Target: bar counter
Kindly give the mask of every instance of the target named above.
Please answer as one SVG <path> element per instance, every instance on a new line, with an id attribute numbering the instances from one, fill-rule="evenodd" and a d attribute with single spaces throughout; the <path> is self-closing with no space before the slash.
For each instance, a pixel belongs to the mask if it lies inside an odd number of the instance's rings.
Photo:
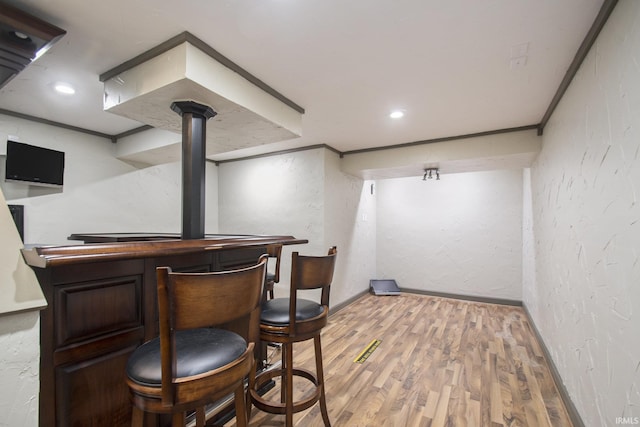
<path id="1" fill-rule="evenodd" d="M 221 271 L 255 264 L 268 244 L 298 245 L 308 241 L 288 236 L 215 235 L 195 240 L 180 240 L 178 235 L 142 233 L 122 233 L 118 234 L 80 234 L 69 236 L 71 240 L 103 242 L 57 246 L 42 246 L 23 249 L 23 257 L 34 270 L 49 306 L 41 311 L 40 414 L 40 426 L 98 426 L 113 427 L 130 425 L 131 406 L 124 371 L 127 359 L 133 350 L 144 342 L 157 336 L 156 267 L 169 265 L 174 271 L 189 272 Z"/>

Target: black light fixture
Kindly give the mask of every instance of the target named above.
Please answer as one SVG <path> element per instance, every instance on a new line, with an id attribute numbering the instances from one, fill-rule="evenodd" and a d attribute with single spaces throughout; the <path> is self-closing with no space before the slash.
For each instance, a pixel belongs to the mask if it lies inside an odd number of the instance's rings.
<path id="1" fill-rule="evenodd" d="M 66 33 L 66 31 L 59 28 L 8 4 L 0 1 L 0 88 L 7 83 Z"/>
<path id="2" fill-rule="evenodd" d="M 436 179 L 436 180 L 440 180 L 439 169 L 440 168 L 427 168 L 425 169 L 424 170 L 423 181 L 425 181 L 428 179 L 433 179 L 433 173 L 435 173 Z"/>

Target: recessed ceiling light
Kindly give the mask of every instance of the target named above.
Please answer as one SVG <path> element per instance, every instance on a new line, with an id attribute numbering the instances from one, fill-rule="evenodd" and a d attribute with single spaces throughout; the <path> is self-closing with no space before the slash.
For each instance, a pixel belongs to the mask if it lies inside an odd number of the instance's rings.
<path id="1" fill-rule="evenodd" d="M 75 94 L 75 90 L 70 84 L 66 83 L 57 83 L 54 85 L 54 89 L 58 92 L 65 95 L 71 95 Z"/>
<path id="2" fill-rule="evenodd" d="M 396 111 L 392 111 L 389 115 L 389 117 L 395 119 L 402 118 L 404 115 L 404 111 L 398 110 L 394 110 Z"/>
<path id="3" fill-rule="evenodd" d="M 15 37 L 21 40 L 30 41 L 31 41 L 29 36 L 27 34 L 17 31 L 11 31 L 10 34 L 11 34 Z"/>

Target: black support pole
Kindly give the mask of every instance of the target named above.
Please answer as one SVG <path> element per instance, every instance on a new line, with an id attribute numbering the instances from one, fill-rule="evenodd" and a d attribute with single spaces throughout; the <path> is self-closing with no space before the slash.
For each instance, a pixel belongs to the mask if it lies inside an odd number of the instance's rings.
<path id="1" fill-rule="evenodd" d="M 217 114 L 212 108 L 192 101 L 178 101 L 171 104 L 171 109 L 182 116 L 182 239 L 204 239 L 205 207 L 205 175 L 206 153 L 206 121 Z"/>

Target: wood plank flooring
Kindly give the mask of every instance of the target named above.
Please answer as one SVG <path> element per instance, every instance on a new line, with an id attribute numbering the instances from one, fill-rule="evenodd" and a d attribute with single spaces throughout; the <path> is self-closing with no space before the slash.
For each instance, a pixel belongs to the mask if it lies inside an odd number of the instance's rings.
<path id="1" fill-rule="evenodd" d="M 334 427 L 348 426 L 486 427 L 572 427 L 543 355 L 522 308 L 404 293 L 399 296 L 365 296 L 332 316 L 322 335 L 326 390 L 329 414 Z M 314 372 L 312 341 L 294 346 L 294 362 Z M 302 427 L 323 426 L 319 406 L 293 416 L 295 425 Z M 284 416 L 268 414 L 253 408 L 250 426 L 284 426 Z M 353 361 L 375 338 L 382 341 L 362 365 Z M 304 394 L 306 384 L 295 382 L 296 393 Z M 236 426 L 234 419 L 225 426 Z M 271 354 L 276 360 L 280 354 Z"/>

